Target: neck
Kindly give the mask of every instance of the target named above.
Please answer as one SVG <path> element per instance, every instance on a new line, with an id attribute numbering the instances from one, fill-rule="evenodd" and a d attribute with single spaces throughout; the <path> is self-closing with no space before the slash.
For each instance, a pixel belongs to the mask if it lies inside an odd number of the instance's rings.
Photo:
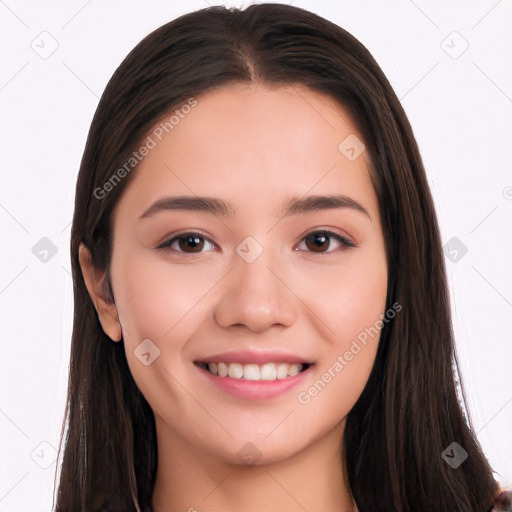
<path id="1" fill-rule="evenodd" d="M 211 512 L 221 510 L 234 510 L 238 512 L 259 511 L 273 512 L 314 510 L 318 512 L 353 512 L 355 509 L 343 469 L 342 439 L 344 422 L 305 449 L 279 462 L 257 465 L 231 464 L 191 446 L 174 432 L 170 431 L 157 417 L 158 466 L 153 498 L 153 512 Z"/>

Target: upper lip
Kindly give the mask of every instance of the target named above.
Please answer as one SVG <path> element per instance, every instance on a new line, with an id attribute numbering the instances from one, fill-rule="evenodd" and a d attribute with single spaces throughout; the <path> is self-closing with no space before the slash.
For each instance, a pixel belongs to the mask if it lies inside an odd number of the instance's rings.
<path id="1" fill-rule="evenodd" d="M 296 363 L 301 364 L 312 364 L 311 360 L 296 355 L 289 352 L 276 350 L 272 349 L 273 350 L 241 350 L 229 351 L 198 359 L 195 361 L 199 363 L 217 363 L 221 362 L 228 363 L 253 364 L 280 363 L 285 363 L 292 364 Z"/>

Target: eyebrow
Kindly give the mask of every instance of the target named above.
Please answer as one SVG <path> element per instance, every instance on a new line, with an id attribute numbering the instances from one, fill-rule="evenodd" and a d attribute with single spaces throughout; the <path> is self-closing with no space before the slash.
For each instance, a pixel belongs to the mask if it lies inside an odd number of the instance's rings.
<path id="1" fill-rule="evenodd" d="M 190 211 L 200 211 L 210 213 L 222 217 L 235 217 L 236 211 L 231 204 L 221 199 L 209 197 L 189 196 L 175 196 L 173 197 L 166 197 L 158 200 L 154 203 L 141 215 L 139 219 L 147 218 L 157 213 L 171 210 Z M 369 213 L 362 205 L 353 199 L 344 195 L 314 195 L 301 198 L 294 197 L 284 203 L 282 217 L 305 214 L 310 212 L 338 208 L 345 208 L 360 212 L 366 215 L 371 220 Z"/>

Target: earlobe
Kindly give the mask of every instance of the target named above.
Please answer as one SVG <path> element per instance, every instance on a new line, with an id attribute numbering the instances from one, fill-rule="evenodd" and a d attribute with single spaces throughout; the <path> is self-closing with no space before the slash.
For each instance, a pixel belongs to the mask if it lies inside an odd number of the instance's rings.
<path id="1" fill-rule="evenodd" d="M 94 267 L 89 249 L 81 242 L 79 249 L 79 260 L 82 272 L 87 289 L 96 310 L 104 332 L 115 342 L 122 340 L 122 330 L 118 315 L 116 306 L 108 291 L 109 289 L 106 279 L 106 274 L 104 270 L 100 270 Z"/>

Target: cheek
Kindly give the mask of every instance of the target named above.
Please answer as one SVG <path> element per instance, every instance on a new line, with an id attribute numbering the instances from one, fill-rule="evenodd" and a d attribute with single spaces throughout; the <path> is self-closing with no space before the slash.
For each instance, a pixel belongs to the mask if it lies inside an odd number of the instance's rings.
<path id="1" fill-rule="evenodd" d="M 350 349 L 341 351 L 335 354 L 326 364 L 319 368 L 314 378 L 299 390 L 296 397 L 299 417 L 315 418 L 324 431 L 328 431 L 345 418 L 359 398 L 368 380 L 376 353 L 378 339 L 376 338 L 374 343 L 366 346 L 360 343 L 351 345 Z"/>
<path id="2" fill-rule="evenodd" d="M 114 252 L 112 264 L 112 279 L 116 305 L 123 331 L 123 339 L 130 369 L 141 390 L 145 387 L 144 382 L 150 377 L 138 357 L 141 347 L 148 345 L 159 357 L 151 367 L 154 370 L 161 367 L 164 361 L 174 361 L 182 358 L 182 352 L 187 340 L 192 336 L 194 327 L 198 322 L 198 315 L 204 315 L 201 300 L 215 282 L 215 274 L 204 268 L 200 269 L 185 265 L 172 265 L 163 258 L 158 258 L 146 250 L 126 251 L 117 258 Z M 151 378 L 166 379 L 166 375 L 157 376 L 153 370 Z M 151 344 L 141 345 L 147 339 L 151 340 Z M 152 342 L 157 348 L 152 347 Z"/>
<path id="3" fill-rule="evenodd" d="M 164 258 L 156 258 L 145 251 L 133 252 L 129 258 L 120 259 L 115 267 L 116 272 L 113 276 L 119 297 L 116 302 L 122 325 L 126 334 L 125 340 L 129 345 L 139 343 L 146 338 L 153 339 L 157 344 L 171 336 L 182 320 L 196 314 L 196 307 L 215 281 L 215 275 L 205 267 L 169 264 Z"/>
<path id="4" fill-rule="evenodd" d="M 297 391 L 296 399 L 299 407 L 307 417 L 314 417 L 318 419 L 319 423 L 327 428 L 336 424 L 348 414 L 359 398 L 368 380 L 376 357 L 381 331 L 377 327 L 382 309 L 377 308 L 375 315 L 361 315 L 357 318 L 340 315 L 340 319 L 336 325 L 343 333 L 331 339 L 332 344 L 329 350 L 325 352 L 316 366 L 314 376 Z M 368 327 L 361 328 L 362 324 Z"/>
<path id="5" fill-rule="evenodd" d="M 308 412 L 323 417 L 328 423 L 346 415 L 357 400 L 365 386 L 374 363 L 383 324 L 382 319 L 385 314 L 387 290 L 387 269 L 384 252 L 377 250 L 355 253 L 347 264 L 336 269 L 317 269 L 315 279 L 306 279 L 302 282 L 310 287 L 301 293 L 310 298 L 307 307 L 318 315 L 317 326 L 321 325 L 328 347 L 324 347 L 315 369 L 315 378 L 300 389 L 297 395 L 297 400 Z M 313 287 L 313 281 L 317 286 Z"/>
<path id="6" fill-rule="evenodd" d="M 385 308 L 387 292 L 387 267 L 384 253 L 378 245 L 374 250 L 355 250 L 346 256 L 339 265 L 321 265 L 309 266 L 306 271 L 297 276 L 295 286 L 300 290 L 300 296 L 305 297 L 309 310 L 318 317 L 317 325 L 323 324 L 322 330 L 327 340 L 335 347 L 342 350 L 355 338 L 366 329 L 372 327 L 384 312 Z"/>
<path id="7" fill-rule="evenodd" d="M 123 340 L 130 371 L 138 387 L 157 415 L 165 416 L 170 410 L 184 414 L 192 408 L 191 415 L 198 412 L 178 383 L 186 381 L 190 369 L 179 362 L 184 360 L 183 353 L 195 330 L 207 314 L 205 296 L 218 279 L 215 272 L 203 267 L 188 265 L 173 265 L 145 250 L 132 250 L 116 257 L 114 252 L 112 264 L 112 278 L 117 309 L 123 329 Z"/>

